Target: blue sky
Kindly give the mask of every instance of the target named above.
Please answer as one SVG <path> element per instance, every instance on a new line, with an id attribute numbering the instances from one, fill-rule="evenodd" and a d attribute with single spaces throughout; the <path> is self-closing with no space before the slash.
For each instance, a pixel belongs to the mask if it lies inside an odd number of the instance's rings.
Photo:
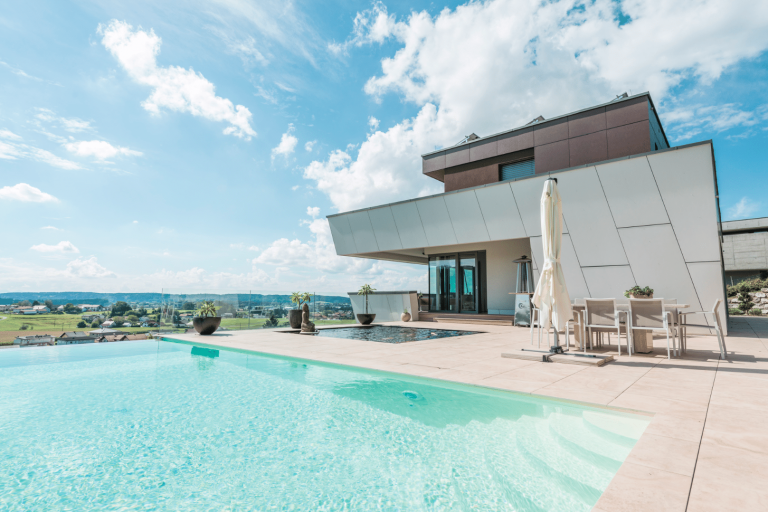
<path id="1" fill-rule="evenodd" d="M 411 2 L 257 2 L 221 0 L 170 3 L 61 1 L 7 4 L 0 13 L 0 205 L 5 237 L 0 249 L 0 291 L 155 291 L 159 289 L 282 292 L 298 289 L 341 294 L 369 281 L 379 289 L 419 289 L 425 285 L 423 267 L 335 257 L 324 215 L 441 191 L 440 184 L 420 175 L 420 153 L 454 143 L 470 132 L 485 135 L 520 125 L 540 114 L 549 117 L 601 103 L 621 93 L 651 91 L 672 145 L 714 139 L 723 218 L 768 216 L 764 155 L 768 134 L 768 11 L 760 3 L 711 0 L 693 1 L 574 2 L 494 1 L 471 4 Z"/>

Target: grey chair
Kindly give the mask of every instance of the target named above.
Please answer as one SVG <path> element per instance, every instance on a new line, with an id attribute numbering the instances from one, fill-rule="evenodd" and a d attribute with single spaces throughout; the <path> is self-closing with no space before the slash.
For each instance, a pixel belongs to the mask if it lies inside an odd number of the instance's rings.
<path id="1" fill-rule="evenodd" d="M 667 345 L 668 359 L 671 359 L 670 336 L 672 333 L 672 347 L 677 357 L 678 353 L 676 346 L 677 336 L 677 330 L 674 324 L 672 313 L 664 309 L 664 299 L 629 299 L 629 329 L 640 329 L 652 331 L 662 331 L 666 334 L 667 340 Z"/>
<path id="2" fill-rule="evenodd" d="M 683 312 L 679 314 L 681 318 L 681 344 L 684 351 L 687 335 L 686 329 L 689 327 L 710 328 L 714 327 L 718 341 L 720 352 L 720 359 L 727 359 L 727 351 L 718 313 L 722 300 L 718 298 L 714 304 L 712 311 L 705 311 Z M 692 315 L 697 314 L 703 315 L 706 321 L 708 315 L 712 322 L 712 325 L 704 324 L 693 324 L 687 323 L 687 315 Z"/>
<path id="3" fill-rule="evenodd" d="M 621 315 L 625 313 L 617 309 L 615 299 L 595 299 L 587 298 L 585 301 L 585 327 L 590 345 L 592 348 L 593 333 L 597 333 L 599 337 L 606 332 L 608 336 L 608 343 L 610 343 L 610 334 L 615 331 L 617 335 L 618 354 L 621 355 L 621 332 L 624 332 L 627 345 L 627 352 L 630 357 L 632 352 L 628 329 L 626 324 L 622 325 Z M 586 342 L 582 345 L 586 352 Z"/>

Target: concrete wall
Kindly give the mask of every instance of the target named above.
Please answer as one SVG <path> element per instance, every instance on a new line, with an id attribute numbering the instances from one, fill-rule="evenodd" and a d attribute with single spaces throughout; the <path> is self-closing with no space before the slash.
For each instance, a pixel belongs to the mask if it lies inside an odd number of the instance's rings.
<path id="1" fill-rule="evenodd" d="M 417 291 L 378 291 L 373 294 L 368 296 L 368 313 L 376 314 L 375 323 L 383 322 L 400 321 L 405 308 L 407 307 L 412 316 L 412 321 L 418 321 Z M 357 294 L 356 292 L 350 292 L 349 295 L 355 315 L 365 313 L 365 297 Z"/>
<path id="2" fill-rule="evenodd" d="M 516 279 L 516 264 L 512 261 L 524 255 L 531 256 L 531 248 L 528 238 L 471 244 L 462 244 L 451 246 L 441 246 L 425 248 L 425 255 L 451 252 L 478 251 L 482 250 L 486 251 L 487 310 L 489 314 L 514 314 L 514 296 L 508 293 L 515 291 Z M 422 292 L 427 293 L 426 289 Z"/>
<path id="3" fill-rule="evenodd" d="M 731 271 L 741 271 L 752 270 L 756 274 L 761 270 L 768 270 L 768 232 L 756 232 L 752 233 L 723 234 L 723 255 L 726 272 Z"/>

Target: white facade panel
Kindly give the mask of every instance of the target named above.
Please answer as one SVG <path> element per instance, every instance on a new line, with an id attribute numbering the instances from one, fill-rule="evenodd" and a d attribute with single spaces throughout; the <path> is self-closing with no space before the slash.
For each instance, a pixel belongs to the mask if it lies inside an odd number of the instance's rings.
<path id="1" fill-rule="evenodd" d="M 605 196 L 595 169 L 588 168 L 578 172 L 570 172 L 558 174 L 558 187 L 562 200 L 563 215 L 568 221 L 569 233 L 578 254 L 581 265 L 586 266 L 624 265 L 628 263 Z"/>
<path id="2" fill-rule="evenodd" d="M 711 146 L 706 144 L 647 156 L 686 262 L 707 261 L 720 261 L 720 251 L 717 233 L 717 215 Z"/>
<path id="3" fill-rule="evenodd" d="M 358 253 L 352 234 L 347 215 L 338 215 L 340 216 L 329 217 L 328 219 L 329 225 L 337 254 L 342 255 Z"/>
<path id="4" fill-rule="evenodd" d="M 380 251 L 388 251 L 401 249 L 403 248 L 391 210 L 389 207 L 370 209 L 368 212 L 372 228 Z"/>
<path id="5" fill-rule="evenodd" d="M 596 168 L 616 226 L 620 228 L 625 227 L 670 223 L 667 214 L 647 158 L 640 158 L 624 159 L 597 166 Z"/>
<path id="6" fill-rule="evenodd" d="M 421 220 L 419 212 L 414 201 L 410 202 L 401 203 L 391 205 L 390 208 L 393 215 L 403 248 L 420 248 L 428 246 L 426 235 Z"/>
<path id="7" fill-rule="evenodd" d="M 438 246 L 456 244 L 457 240 L 451 221 L 445 201 L 443 196 L 421 199 L 416 201 L 429 246 Z"/>
<path id="8" fill-rule="evenodd" d="M 685 262 L 681 253 L 670 224 L 619 229 L 637 285 L 643 287 L 648 286 L 654 289 L 654 298 L 677 299 L 679 303 L 691 304 L 692 310 L 700 310 L 701 306 Z"/>
<path id="9" fill-rule="evenodd" d="M 367 211 L 361 211 L 357 212 L 352 212 L 346 215 L 354 238 L 358 253 L 378 252 L 379 249 Z"/>
<path id="10" fill-rule="evenodd" d="M 581 268 L 592 298 L 614 298 L 621 302 L 625 301 L 624 292 L 636 285 L 631 269 L 629 265 L 623 266 L 589 267 Z"/>
<path id="11" fill-rule="evenodd" d="M 527 237 L 517 205 L 509 183 L 484 187 L 475 189 L 475 193 L 478 200 L 489 236 L 491 240 L 498 240 L 522 238 Z"/>
<path id="12" fill-rule="evenodd" d="M 511 188 L 522 219 L 527 236 L 531 237 L 536 236 L 541 236 L 540 202 L 543 190 L 543 184 L 547 177 L 541 177 L 509 182 Z"/>
<path id="13" fill-rule="evenodd" d="M 569 294 L 572 299 L 578 298 L 589 297 L 589 290 L 583 276 L 578 257 L 568 234 L 563 235 L 561 254 L 561 264 L 563 268 L 563 272 Z M 544 260 L 542 242 L 542 237 L 530 237 L 530 243 L 534 268 L 534 274 L 536 277 L 535 285 L 538 285 L 538 278 L 540 271 L 544 264 Z"/>
<path id="14" fill-rule="evenodd" d="M 470 190 L 465 192 L 460 192 L 448 194 L 444 196 L 446 204 L 458 243 L 468 243 L 488 241 L 490 240 L 484 219 L 476 196 L 474 190 Z"/>

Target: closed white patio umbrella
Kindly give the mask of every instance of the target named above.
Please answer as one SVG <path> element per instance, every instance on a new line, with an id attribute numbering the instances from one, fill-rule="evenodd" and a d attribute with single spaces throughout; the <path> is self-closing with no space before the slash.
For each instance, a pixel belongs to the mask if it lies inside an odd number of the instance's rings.
<path id="1" fill-rule="evenodd" d="M 541 220 L 542 240 L 544 260 L 539 279 L 532 301 L 540 311 L 539 321 L 542 328 L 549 329 L 550 322 L 555 328 L 555 344 L 557 345 L 557 331 L 565 330 L 568 321 L 572 318 L 572 307 L 560 261 L 562 242 L 562 206 L 556 179 L 550 178 L 544 182 L 544 187 L 541 199 Z"/>

